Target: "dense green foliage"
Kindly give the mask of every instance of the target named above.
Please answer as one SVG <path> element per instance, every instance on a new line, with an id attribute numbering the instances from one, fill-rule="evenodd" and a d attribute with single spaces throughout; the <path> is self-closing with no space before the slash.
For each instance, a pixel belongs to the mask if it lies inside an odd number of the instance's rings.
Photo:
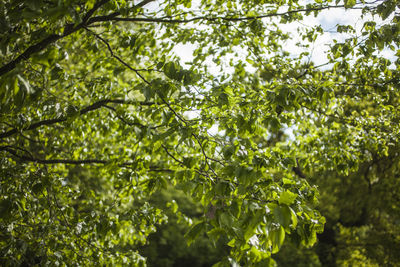
<path id="1" fill-rule="evenodd" d="M 178 258 L 202 261 L 198 266 L 219 262 L 215 266 L 266 266 L 295 264 L 334 266 L 375 265 L 392 266 L 399 264 L 400 228 L 399 154 L 400 116 L 399 66 L 400 16 L 396 13 L 399 3 L 393 0 L 358 3 L 354 0 L 302 2 L 296 1 L 220 0 L 138 1 L 110 0 L 89 1 L 73 0 L 0 1 L 0 261 L 1 266 L 58 265 L 124 265 L 145 266 L 147 256 L 149 264 L 172 265 L 171 258 L 158 255 L 163 246 Z M 298 53 L 285 49 L 290 36 L 282 27 L 327 10 L 360 10 L 363 26 L 337 25 L 336 30 L 343 38 L 331 43 L 327 52 L 327 64 L 316 66 L 311 59 L 312 44 L 325 32 L 321 26 L 299 28 Z M 182 231 L 194 251 L 203 251 L 208 257 L 192 254 L 180 255 L 182 236 L 173 236 Z M 178 57 L 184 50 L 193 58 L 185 65 Z M 174 239 L 180 243 L 173 247 L 169 242 Z"/>
<path id="2" fill-rule="evenodd" d="M 149 266 L 163 266 L 167 267 L 178 266 L 184 267 L 189 266 L 196 267 L 207 266 L 211 266 L 225 256 L 229 256 L 229 248 L 226 244 L 228 240 L 222 238 L 213 244 L 209 240 L 206 235 L 200 235 L 189 247 L 184 236 L 186 232 L 190 229 L 190 225 L 179 219 L 173 207 L 165 212 L 168 217 L 168 223 L 158 226 L 157 231 L 149 236 L 147 244 L 139 248 L 140 254 L 146 257 Z M 154 205 L 161 208 L 165 207 L 165 203 L 170 202 L 174 200 L 172 205 L 178 205 L 179 209 L 184 215 L 189 217 L 197 222 L 204 214 L 200 204 L 194 202 L 185 194 L 181 191 L 170 188 L 167 189 L 153 195 L 150 201 Z"/>

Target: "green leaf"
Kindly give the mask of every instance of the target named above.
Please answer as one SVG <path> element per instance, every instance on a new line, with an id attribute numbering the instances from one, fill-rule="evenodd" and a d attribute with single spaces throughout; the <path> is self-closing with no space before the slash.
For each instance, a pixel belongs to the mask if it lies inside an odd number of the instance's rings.
<path id="1" fill-rule="evenodd" d="M 271 240 L 272 244 L 272 251 L 271 251 L 273 254 L 278 252 L 280 249 L 284 241 L 285 237 L 285 231 L 283 227 L 281 225 L 278 229 L 270 231 L 269 238 Z"/>
<path id="2" fill-rule="evenodd" d="M 13 202 L 11 200 L 7 199 L 2 199 L 4 200 L 0 200 L 0 218 L 7 219 L 9 219 L 13 208 Z"/>
<path id="3" fill-rule="evenodd" d="M 207 234 L 214 244 L 217 242 L 219 238 L 225 234 L 225 230 L 222 228 L 213 228 L 213 229 L 207 232 Z"/>
<path id="4" fill-rule="evenodd" d="M 225 159 L 228 160 L 235 154 L 235 150 L 236 150 L 234 146 L 225 146 L 222 151 L 223 154 Z"/>
<path id="5" fill-rule="evenodd" d="M 166 206 L 170 208 L 171 208 L 172 212 L 175 213 L 178 211 L 178 205 L 176 201 L 174 200 L 170 201 L 172 202 L 167 203 L 167 204 Z"/>
<path id="6" fill-rule="evenodd" d="M 345 0 L 344 3 L 346 8 L 350 8 L 354 6 L 356 4 L 356 0 Z"/>
<path id="7" fill-rule="evenodd" d="M 163 68 L 165 75 L 169 78 L 180 82 L 182 79 L 184 75 L 184 71 L 183 73 L 181 66 L 178 64 L 173 62 L 169 62 L 165 64 Z"/>
<path id="8" fill-rule="evenodd" d="M 223 212 L 219 214 L 219 222 L 221 227 L 227 227 L 229 228 L 233 226 L 234 224 L 234 220 L 235 218 L 230 214 L 226 212 Z"/>
<path id="9" fill-rule="evenodd" d="M 189 230 L 185 235 L 185 237 L 187 241 L 188 245 L 189 245 L 204 231 L 206 227 L 206 223 L 201 221 L 192 226 Z"/>
<path id="10" fill-rule="evenodd" d="M 281 193 L 278 200 L 280 204 L 284 204 L 289 205 L 293 204 L 297 197 L 297 194 L 291 192 L 287 190 L 286 190 Z"/>
<path id="11" fill-rule="evenodd" d="M 291 215 L 291 222 L 292 222 L 291 226 L 292 228 L 296 228 L 297 224 L 298 224 L 298 220 L 297 216 L 295 212 L 292 208 L 289 207 Z"/>
<path id="12" fill-rule="evenodd" d="M 148 86 L 144 86 L 142 90 L 143 94 L 145 97 L 147 101 L 152 99 L 154 97 L 155 93 L 155 91 L 151 88 L 153 87 Z"/>
<path id="13" fill-rule="evenodd" d="M 290 210 L 289 207 L 285 206 L 278 206 L 274 208 L 273 212 L 274 216 L 278 223 L 284 227 L 286 229 L 288 229 L 290 224 L 291 224 L 292 215 Z"/>

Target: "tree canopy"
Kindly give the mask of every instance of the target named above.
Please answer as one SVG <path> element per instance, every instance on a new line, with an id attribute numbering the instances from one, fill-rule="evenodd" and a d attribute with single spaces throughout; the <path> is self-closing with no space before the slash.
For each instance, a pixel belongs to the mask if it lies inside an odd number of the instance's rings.
<path id="1" fill-rule="evenodd" d="M 393 266 L 400 262 L 396 249 L 400 247 L 400 171 L 399 150 L 400 120 L 399 61 L 400 25 L 399 2 L 394 0 L 368 2 L 351 0 L 340 1 L 186 0 L 169 1 L 81 0 L 6 0 L 0 2 L 0 230 L 0 262 L 2 266 L 51 265 L 147 265 L 141 248 L 158 228 L 169 221 L 176 221 L 187 228 L 185 238 L 189 244 L 206 237 L 210 244 L 222 244 L 228 247 L 214 266 L 273 266 L 277 263 L 291 264 L 286 256 L 294 250 L 303 251 L 318 242 L 316 249 L 320 263 L 326 266 L 364 264 Z M 327 30 L 321 25 L 304 26 L 308 17 L 314 17 L 327 10 L 358 10 L 360 25 L 337 24 L 333 29 L 339 37 L 326 46 L 326 63 L 317 65 L 312 58 L 313 45 Z M 295 45 L 288 45 L 292 37 L 299 39 Z M 194 210 L 184 207 L 189 200 Z"/>

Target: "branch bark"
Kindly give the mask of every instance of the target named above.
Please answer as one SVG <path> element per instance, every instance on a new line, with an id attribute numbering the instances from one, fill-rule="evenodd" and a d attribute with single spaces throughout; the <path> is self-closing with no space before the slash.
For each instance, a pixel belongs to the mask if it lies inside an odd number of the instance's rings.
<path id="1" fill-rule="evenodd" d="M 287 15 L 294 13 L 316 11 L 333 8 L 343 8 L 345 5 L 330 6 L 292 10 L 286 12 L 276 13 L 271 13 L 257 16 L 241 17 L 215 17 L 201 16 L 188 19 L 174 19 L 152 18 L 129 18 L 117 17 L 122 14 L 119 12 L 115 12 L 108 15 L 92 17 L 95 12 L 103 5 L 111 0 L 102 0 L 95 4 L 95 6 L 90 10 L 87 13 L 84 17 L 82 22 L 74 27 L 73 25 L 69 24 L 65 25 L 63 35 L 52 34 L 38 43 L 29 47 L 20 55 L 0 68 L 0 76 L 4 75 L 16 68 L 17 64 L 24 60 L 29 59 L 33 54 L 41 51 L 51 44 L 75 32 L 96 22 L 117 21 L 137 22 L 158 23 L 187 23 L 200 20 L 214 21 L 218 20 L 231 21 L 247 21 L 257 19 Z M 155 0 L 145 0 L 135 5 L 138 7 L 142 7 Z M 362 7 L 353 7 L 354 10 Z"/>
<path id="2" fill-rule="evenodd" d="M 85 26 L 92 15 L 103 5 L 111 0 L 102 0 L 94 5 L 92 9 L 87 12 L 83 19 L 81 23 L 74 27 L 69 24 L 65 25 L 64 29 L 64 33 L 62 35 L 52 34 L 38 43 L 27 48 L 23 53 L 13 60 L 0 68 L 0 76 L 4 75 L 14 69 L 21 61 L 29 59 L 33 54 L 39 52 L 44 49 L 51 44 L 62 38 L 63 38 L 79 30 Z"/>
<path id="3" fill-rule="evenodd" d="M 39 52 L 58 40 L 63 38 L 81 29 L 92 22 L 88 22 L 92 16 L 99 8 L 111 0 L 101 0 L 94 5 L 93 8 L 89 10 L 83 18 L 81 23 L 75 26 L 70 24 L 66 24 L 64 28 L 64 32 L 62 35 L 52 34 L 38 43 L 34 45 L 29 46 L 24 52 L 13 60 L 6 64 L 0 68 L 0 76 L 1 76 L 13 70 L 21 61 L 29 59 L 33 54 Z M 151 0 L 147 0 L 143 2 L 148 2 Z"/>
<path id="4" fill-rule="evenodd" d="M 35 129 L 42 126 L 47 126 L 66 121 L 69 117 L 61 117 L 63 118 L 51 119 L 44 120 L 31 124 L 31 125 L 20 130 L 19 130 L 15 128 L 11 130 L 4 132 L 0 134 L 0 139 L 8 137 L 18 133 L 20 131 L 26 131 Z M 106 107 L 104 106 L 109 103 L 122 104 L 127 104 L 128 102 L 124 100 L 120 99 L 105 99 L 96 102 L 84 108 L 79 111 L 79 115 L 83 115 L 91 111 L 98 109 L 102 107 Z M 152 102 L 139 102 L 140 105 L 150 105 L 155 104 Z"/>
<path id="5" fill-rule="evenodd" d="M 110 160 L 90 159 L 75 160 L 69 159 L 42 159 L 36 158 L 30 155 L 29 156 L 23 155 L 19 155 L 13 147 L 9 146 L 0 146 L 0 151 L 5 151 L 22 161 L 31 162 L 48 165 L 55 164 L 67 164 L 71 165 L 90 164 L 100 164 L 104 165 L 112 162 Z M 173 170 L 165 168 L 161 166 L 150 166 L 148 171 L 155 172 L 173 172 Z M 128 167 L 135 163 L 133 162 L 123 162 L 117 165 L 123 167 Z M 21 150 L 25 151 L 22 148 Z"/>
<path id="6" fill-rule="evenodd" d="M 119 17 L 116 13 L 104 16 L 100 16 L 94 17 L 90 19 L 90 23 L 98 22 L 115 21 L 135 22 L 156 23 L 168 23 L 172 24 L 181 23 L 187 23 L 201 20 L 210 21 L 214 21 L 219 20 L 237 22 L 243 21 L 247 21 L 271 17 L 275 17 L 288 15 L 296 13 L 310 12 L 315 11 L 320 11 L 325 9 L 338 8 L 343 8 L 345 5 L 336 5 L 334 6 L 326 6 L 315 8 L 308 8 L 292 10 L 284 12 L 275 12 L 257 16 L 233 17 L 224 17 L 218 16 L 214 17 L 206 16 L 200 16 L 187 19 L 176 19 L 154 18 L 129 18 Z M 351 9 L 361 9 L 361 7 L 355 7 Z"/>

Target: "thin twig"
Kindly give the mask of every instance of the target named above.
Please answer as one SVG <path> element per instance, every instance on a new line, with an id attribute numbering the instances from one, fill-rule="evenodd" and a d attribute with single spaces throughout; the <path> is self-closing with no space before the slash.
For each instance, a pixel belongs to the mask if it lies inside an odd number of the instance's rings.
<path id="1" fill-rule="evenodd" d="M 146 84 L 150 85 L 150 82 L 145 79 L 140 73 L 140 70 L 134 68 L 129 64 L 123 60 L 113 52 L 113 50 L 110 44 L 103 38 L 98 34 L 91 30 L 86 27 L 83 28 L 92 34 L 98 39 L 106 45 L 108 50 L 113 58 L 117 59 L 119 62 L 128 68 L 136 73 Z"/>

